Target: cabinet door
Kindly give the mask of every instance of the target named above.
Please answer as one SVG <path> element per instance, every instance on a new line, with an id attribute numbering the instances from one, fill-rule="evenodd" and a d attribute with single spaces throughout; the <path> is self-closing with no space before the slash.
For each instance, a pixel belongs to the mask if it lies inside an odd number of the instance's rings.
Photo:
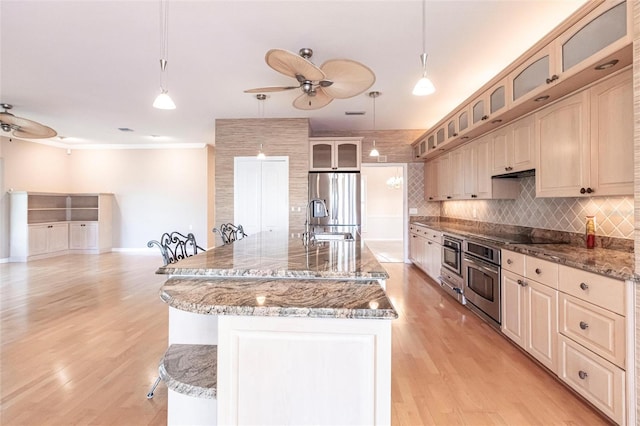
<path id="1" fill-rule="evenodd" d="M 333 150 L 334 146 L 333 142 L 329 141 L 312 141 L 311 144 L 311 149 L 310 170 L 332 170 L 333 160 Z"/>
<path id="2" fill-rule="evenodd" d="M 469 199 L 477 197 L 477 155 L 476 142 L 472 142 L 462 148 L 462 167 L 463 181 L 464 197 Z"/>
<path id="3" fill-rule="evenodd" d="M 553 372 L 557 372 L 557 306 L 558 294 L 557 290 L 551 288 L 531 280 L 528 280 L 526 288 L 527 317 L 528 329 L 526 335 L 526 350 L 539 361 Z"/>
<path id="4" fill-rule="evenodd" d="M 416 234 L 412 233 L 410 237 L 410 260 L 415 264 L 419 263 L 418 262 L 418 258 L 419 250 L 418 248 L 419 238 Z"/>
<path id="5" fill-rule="evenodd" d="M 512 172 L 512 164 L 513 142 L 511 128 L 511 126 L 506 126 L 491 133 L 489 137 L 493 146 L 493 151 L 491 172 L 494 176 Z"/>
<path id="6" fill-rule="evenodd" d="M 335 144 L 335 153 L 336 157 L 334 163 L 334 167 L 343 170 L 360 170 L 361 149 L 361 145 L 359 141 L 337 141 Z"/>
<path id="7" fill-rule="evenodd" d="M 510 74 L 510 83 L 512 94 L 512 100 L 514 106 L 532 98 L 547 89 L 548 85 L 557 81 L 557 77 L 554 73 L 555 69 L 555 53 L 552 45 L 548 45 L 533 56 Z"/>
<path id="8" fill-rule="evenodd" d="M 536 197 L 574 197 L 581 196 L 581 190 L 588 186 L 589 178 L 589 159 L 590 155 L 588 133 L 588 92 L 584 91 L 548 107 L 537 113 L 535 119 L 535 133 L 537 149 L 536 192 Z"/>
<path id="9" fill-rule="evenodd" d="M 438 197 L 437 174 L 438 174 L 438 160 L 433 160 L 425 162 L 424 169 L 424 178 L 425 200 L 430 201 L 436 200 Z"/>
<path id="10" fill-rule="evenodd" d="M 503 270 L 502 277 L 502 321 L 501 328 L 503 333 L 521 347 L 526 348 L 526 336 L 525 291 L 521 284 L 525 282 L 524 278 L 508 271 Z"/>
<path id="11" fill-rule="evenodd" d="M 488 137 L 484 137 L 474 142 L 476 154 L 476 190 L 474 198 L 483 199 L 491 199 L 493 195 L 492 192 L 492 184 L 490 167 L 492 155 L 492 145 L 490 140 Z"/>
<path id="12" fill-rule="evenodd" d="M 458 149 L 450 153 L 450 165 L 451 171 L 450 175 L 451 183 L 451 191 L 449 195 L 454 199 L 462 199 L 464 194 L 464 187 L 463 164 L 463 156 L 462 149 Z"/>
<path id="13" fill-rule="evenodd" d="M 447 126 L 447 140 L 455 138 L 458 135 L 456 130 L 457 128 L 455 119 L 451 120 L 450 120 Z"/>
<path id="14" fill-rule="evenodd" d="M 59 223 L 50 226 L 52 227 L 48 229 L 48 252 L 53 252 L 67 250 L 69 247 L 69 229 L 67 223 Z"/>
<path id="15" fill-rule="evenodd" d="M 590 187 L 595 191 L 593 195 L 601 196 L 624 195 L 633 195 L 634 152 L 633 147 L 633 112 L 632 79 L 631 70 L 625 72 L 594 86 L 590 90 L 591 95 L 590 110 L 591 118 L 590 122 L 591 160 Z"/>
<path id="16" fill-rule="evenodd" d="M 468 105 L 456 114 L 458 123 L 457 127 L 458 131 L 458 134 L 462 134 L 469 130 L 470 122 L 470 109 Z"/>
<path id="17" fill-rule="evenodd" d="M 488 109 L 487 113 L 489 117 L 507 110 L 510 105 L 510 96 L 508 96 L 508 89 L 509 87 L 507 79 L 499 83 L 488 91 Z"/>
<path id="18" fill-rule="evenodd" d="M 533 169 L 535 168 L 535 141 L 534 118 L 533 114 L 517 121 L 510 125 L 512 140 L 510 152 L 509 156 L 510 162 L 509 166 L 513 168 L 509 170 L 514 172 Z"/>
<path id="19" fill-rule="evenodd" d="M 562 76 L 574 74 L 584 69 L 591 67 L 631 42 L 631 26 L 626 2 L 622 0 L 607 1 L 597 8 L 559 37 L 558 41 L 561 57 L 561 68 Z"/>
<path id="20" fill-rule="evenodd" d="M 487 109 L 488 111 L 488 103 L 484 97 L 476 100 L 472 105 L 472 125 L 476 125 L 482 121 L 487 120 L 488 118 Z"/>
<path id="21" fill-rule="evenodd" d="M 85 228 L 84 224 L 78 223 L 71 223 L 69 226 L 69 249 L 84 249 L 86 245 L 86 235 Z"/>
<path id="22" fill-rule="evenodd" d="M 438 199 L 443 200 L 451 199 L 452 185 L 451 179 L 450 160 L 450 154 L 446 154 L 437 159 L 438 163 L 437 169 L 438 171 L 437 181 L 438 191 Z"/>
<path id="23" fill-rule="evenodd" d="M 437 144 L 436 143 L 436 138 L 435 134 L 430 134 L 427 138 L 427 152 L 430 152 L 436 149 Z"/>
<path id="24" fill-rule="evenodd" d="M 29 225 L 29 233 L 28 237 L 29 243 L 28 255 L 31 256 L 36 255 L 43 254 L 47 252 L 47 240 L 48 226 L 52 225 Z"/>

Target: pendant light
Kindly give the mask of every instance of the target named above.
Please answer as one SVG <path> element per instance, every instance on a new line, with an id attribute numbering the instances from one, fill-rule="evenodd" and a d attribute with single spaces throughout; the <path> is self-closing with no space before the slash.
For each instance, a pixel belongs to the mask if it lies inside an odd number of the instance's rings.
<path id="1" fill-rule="evenodd" d="M 424 96 L 429 95 L 435 92 L 435 88 L 431 80 L 427 77 L 426 66 L 427 61 L 426 44 L 426 0 L 423 0 L 422 5 L 422 36 L 423 52 L 420 56 L 421 61 L 422 65 L 422 77 L 418 81 L 414 87 L 412 94 L 418 96 Z"/>
<path id="2" fill-rule="evenodd" d="M 381 93 L 377 91 L 373 91 L 368 93 L 368 94 L 373 100 L 373 136 L 374 134 L 373 143 L 373 147 L 369 155 L 369 156 L 373 157 L 377 157 L 379 156 L 379 152 L 376 147 L 375 135 L 376 125 L 376 113 L 375 102 L 376 98 L 380 96 L 382 94 Z"/>
<path id="3" fill-rule="evenodd" d="M 266 100 L 267 96 L 264 94 L 258 94 L 257 93 L 256 98 L 259 102 L 259 117 L 262 119 L 264 116 L 264 101 Z M 266 156 L 263 151 L 263 145 L 261 142 L 259 151 L 257 155 L 257 159 L 261 160 L 265 160 Z"/>
<path id="4" fill-rule="evenodd" d="M 166 69 L 168 62 L 168 0 L 160 0 L 160 94 L 155 99 L 152 107 L 159 109 L 172 110 L 177 107 L 169 95 L 166 83 Z"/>

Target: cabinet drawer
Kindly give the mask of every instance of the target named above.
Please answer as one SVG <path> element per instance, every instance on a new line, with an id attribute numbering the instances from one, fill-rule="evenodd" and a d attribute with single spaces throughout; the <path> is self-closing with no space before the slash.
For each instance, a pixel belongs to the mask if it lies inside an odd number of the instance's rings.
<path id="1" fill-rule="evenodd" d="M 625 369 L 625 318 L 619 315 L 563 293 L 560 294 L 559 331 L 604 358 L 620 367 Z"/>
<path id="2" fill-rule="evenodd" d="M 540 259 L 535 257 L 527 256 L 525 263 L 525 277 L 536 281 L 556 289 L 558 288 L 558 270 L 559 264 Z"/>
<path id="3" fill-rule="evenodd" d="M 618 424 L 624 424 L 624 403 L 625 376 L 624 371 L 560 334 L 560 369 L 559 374 L 560 378 Z"/>
<path id="4" fill-rule="evenodd" d="M 560 265 L 559 272 L 559 289 L 578 298 L 612 311 L 621 315 L 625 315 L 625 285 L 623 281 L 610 278 L 562 265 Z"/>
<path id="5" fill-rule="evenodd" d="M 502 258 L 502 268 L 522 276 L 526 275 L 525 274 L 525 255 L 523 254 L 510 251 L 506 250 L 502 250 L 501 256 Z"/>
<path id="6" fill-rule="evenodd" d="M 427 228 L 425 231 L 424 236 L 429 240 L 439 244 L 442 244 L 442 233 L 438 231 L 437 231 Z"/>

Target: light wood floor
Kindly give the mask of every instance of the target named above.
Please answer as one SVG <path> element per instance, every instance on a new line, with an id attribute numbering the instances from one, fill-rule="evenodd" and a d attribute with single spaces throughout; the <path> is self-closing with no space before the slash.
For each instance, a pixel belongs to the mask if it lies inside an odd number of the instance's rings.
<path id="1" fill-rule="evenodd" d="M 98 256 L 73 255 L 21 264 L 0 264 L 0 383 L 0 425 L 146 425 L 166 425 L 167 388 L 160 385 L 153 400 L 146 400 L 145 395 L 156 374 L 157 363 L 166 346 L 167 308 L 159 299 L 158 290 L 164 278 L 153 273 L 159 264 L 159 257 L 112 253 Z M 604 420 L 497 333 L 445 294 L 421 272 L 408 264 L 384 264 L 389 271 L 388 292 L 401 317 L 393 323 L 393 425 L 439 424 L 444 425 L 548 425 L 552 424 L 583 425 L 606 424 Z"/>

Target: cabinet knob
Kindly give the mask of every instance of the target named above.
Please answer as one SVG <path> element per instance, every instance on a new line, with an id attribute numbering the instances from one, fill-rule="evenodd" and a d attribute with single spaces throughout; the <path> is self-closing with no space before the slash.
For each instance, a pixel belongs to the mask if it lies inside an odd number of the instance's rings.
<path id="1" fill-rule="evenodd" d="M 586 372 L 582 370 L 581 369 L 578 373 L 579 378 L 583 380 L 587 378 L 588 376 L 587 372 Z"/>
<path id="2" fill-rule="evenodd" d="M 537 268 L 536 267 L 535 272 L 536 274 L 540 275 L 542 273 L 541 269 Z"/>
<path id="3" fill-rule="evenodd" d="M 513 262 L 511 259 L 507 259 L 507 264 L 511 265 Z"/>
<path id="4" fill-rule="evenodd" d="M 585 188 L 581 188 L 580 190 L 580 194 L 584 194 L 586 193 L 586 189 Z"/>
<path id="5" fill-rule="evenodd" d="M 589 194 L 593 193 L 594 192 L 595 192 L 592 188 L 588 187 L 587 189 L 586 187 L 586 192 Z"/>
<path id="6" fill-rule="evenodd" d="M 483 121 L 488 119 L 490 117 L 487 115 L 485 115 L 481 117 L 481 121 L 482 119 Z"/>
<path id="7" fill-rule="evenodd" d="M 431 243 L 433 242 L 428 242 L 429 245 L 433 244 Z"/>
<path id="8" fill-rule="evenodd" d="M 458 133 L 452 133 L 454 134 L 451 136 L 456 137 L 458 136 Z"/>
<path id="9" fill-rule="evenodd" d="M 525 287 L 528 285 L 526 282 L 520 279 L 518 279 L 517 282 L 520 286 Z"/>
<path id="10" fill-rule="evenodd" d="M 472 194 L 471 197 L 472 198 L 477 198 L 477 195 L 476 194 Z"/>
<path id="11" fill-rule="evenodd" d="M 589 287 L 587 283 L 582 282 L 579 287 L 583 290 L 587 291 Z"/>
<path id="12" fill-rule="evenodd" d="M 582 330 L 586 330 L 589 326 L 587 325 L 589 324 L 583 321 L 580 321 L 579 325 Z"/>
<path id="13" fill-rule="evenodd" d="M 434 198 L 432 197 L 427 198 L 430 200 L 431 200 Z"/>
<path id="14" fill-rule="evenodd" d="M 450 196 L 445 197 L 448 199 L 449 199 L 453 198 Z"/>
<path id="15" fill-rule="evenodd" d="M 555 81 L 559 79 L 559 76 L 554 74 L 549 78 L 546 79 L 546 83 L 549 84 L 550 84 Z"/>

